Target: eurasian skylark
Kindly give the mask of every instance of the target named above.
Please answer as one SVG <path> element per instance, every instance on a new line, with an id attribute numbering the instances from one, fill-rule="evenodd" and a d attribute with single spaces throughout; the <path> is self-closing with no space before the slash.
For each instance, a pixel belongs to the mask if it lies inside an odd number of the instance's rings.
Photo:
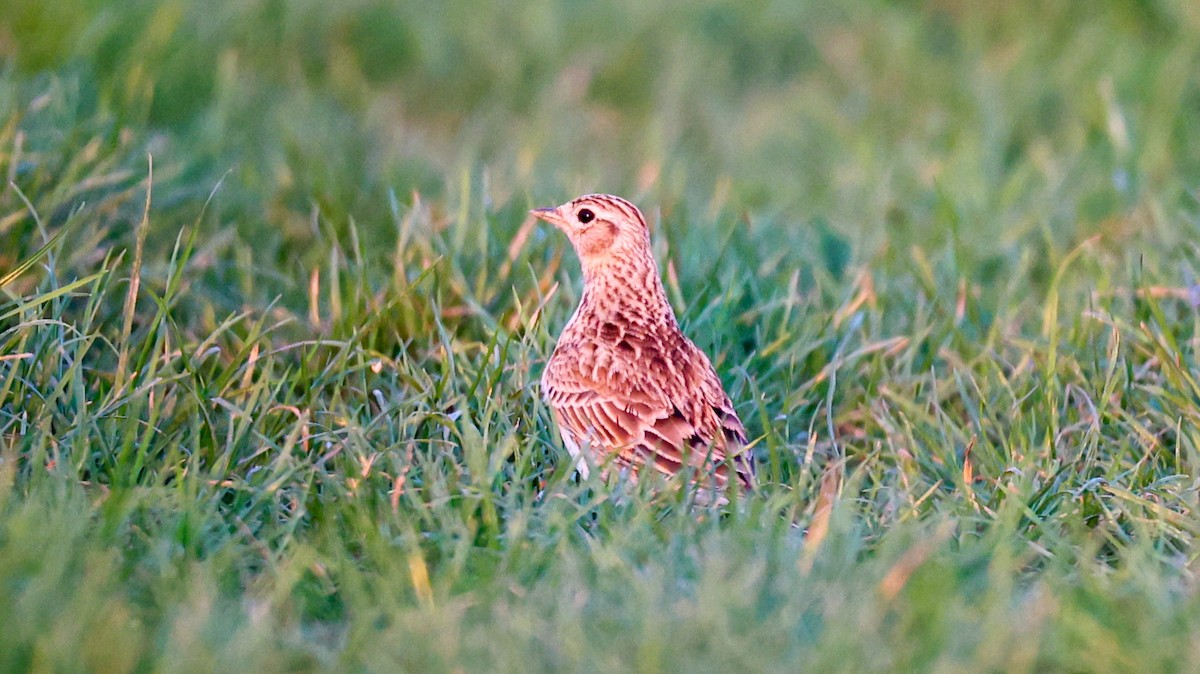
<path id="1" fill-rule="evenodd" d="M 682 333 L 665 293 L 651 249 L 649 232 L 643 215 L 632 203 L 615 196 L 594 194 L 581 197 L 557 207 L 532 210 L 533 216 L 555 225 L 567 235 L 581 261 L 585 284 L 581 302 L 560 336 L 541 380 L 542 392 L 552 412 L 564 442 L 583 477 L 587 477 L 590 465 L 614 466 L 634 479 L 647 466 L 671 477 L 690 465 L 693 483 L 723 492 L 732 469 L 745 489 L 753 486 L 752 455 L 742 451 L 746 441 L 744 428 L 708 357 Z"/>

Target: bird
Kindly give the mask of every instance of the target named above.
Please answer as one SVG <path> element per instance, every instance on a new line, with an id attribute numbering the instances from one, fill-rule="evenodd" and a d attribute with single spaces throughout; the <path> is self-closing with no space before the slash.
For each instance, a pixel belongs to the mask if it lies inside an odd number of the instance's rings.
<path id="1" fill-rule="evenodd" d="M 718 504 L 729 502 L 723 495 L 732 476 L 746 492 L 755 486 L 753 456 L 747 449 L 746 431 L 708 356 L 682 333 L 673 308 L 668 301 L 652 251 L 650 233 L 641 210 L 625 199 L 606 194 L 587 194 L 556 207 L 533 209 L 530 214 L 565 233 L 580 260 L 584 286 L 579 304 L 559 336 L 540 380 L 542 394 L 581 478 L 588 479 L 591 466 L 614 467 L 634 482 L 648 469 L 668 478 L 687 472 L 699 502 L 710 502 L 713 489 Z"/>

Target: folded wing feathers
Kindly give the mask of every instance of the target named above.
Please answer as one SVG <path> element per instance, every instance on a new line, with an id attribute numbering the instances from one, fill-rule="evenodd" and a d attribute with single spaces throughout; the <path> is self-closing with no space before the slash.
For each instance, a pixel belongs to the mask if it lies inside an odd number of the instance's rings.
<path id="1" fill-rule="evenodd" d="M 555 410 L 563 431 L 593 448 L 616 453 L 615 461 L 619 467 L 636 469 L 648 465 L 669 476 L 681 471 L 685 461 L 697 469 L 712 471 L 719 487 L 728 481 L 728 468 L 725 464 L 727 450 L 737 452 L 745 442 L 744 428 L 718 384 L 715 389 L 720 397 L 717 401 L 706 400 L 713 386 L 700 386 L 696 391 L 702 399 L 679 405 L 661 399 L 657 405 L 649 404 L 647 395 L 633 396 L 640 402 L 629 403 L 630 396 L 618 397 L 569 386 L 565 391 L 550 378 L 543 382 L 545 398 Z M 739 455 L 733 459 L 738 477 L 746 487 L 752 486 L 750 463 Z"/>

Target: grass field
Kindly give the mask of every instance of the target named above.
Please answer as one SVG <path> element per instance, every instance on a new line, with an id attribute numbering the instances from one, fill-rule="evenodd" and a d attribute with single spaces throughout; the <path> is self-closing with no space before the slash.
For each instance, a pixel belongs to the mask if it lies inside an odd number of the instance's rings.
<path id="1" fill-rule="evenodd" d="M 1200 6 L 1190 0 L 1083 2 L 681 2 L 534 0 L 526 3 L 279 0 L 0 0 L 0 492 L 0 672 L 443 671 L 1175 672 L 1200 670 L 1200 481 Z M 577 263 L 565 239 L 525 214 L 593 190 L 623 194 L 646 209 L 670 294 L 687 332 L 711 355 L 754 441 L 765 487 L 729 509 L 690 507 L 679 493 L 576 480 L 539 396 L 537 377 L 581 290 Z"/>

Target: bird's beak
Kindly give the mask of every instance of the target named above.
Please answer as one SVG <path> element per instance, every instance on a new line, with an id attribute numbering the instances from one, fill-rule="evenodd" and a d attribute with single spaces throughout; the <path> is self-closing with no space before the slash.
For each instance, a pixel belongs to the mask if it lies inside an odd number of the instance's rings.
<path id="1" fill-rule="evenodd" d="M 560 213 L 558 208 L 538 208 L 530 211 L 530 214 L 537 218 L 554 225 L 559 228 L 563 228 L 567 221 Z"/>

